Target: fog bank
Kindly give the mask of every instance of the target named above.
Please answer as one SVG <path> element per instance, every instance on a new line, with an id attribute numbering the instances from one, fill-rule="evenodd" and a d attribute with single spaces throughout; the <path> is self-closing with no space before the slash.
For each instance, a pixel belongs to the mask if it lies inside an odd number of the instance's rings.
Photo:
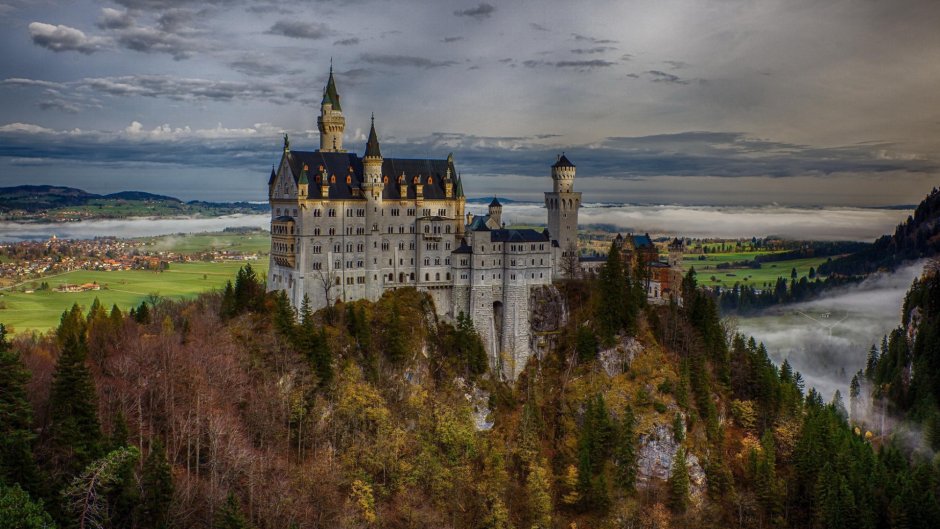
<path id="1" fill-rule="evenodd" d="M 755 317 L 739 318 L 737 322 L 739 331 L 766 345 L 770 357 L 779 365 L 786 358 L 794 368 L 802 374 L 808 388 L 813 386 L 828 400 L 838 388 L 848 405 L 848 385 L 853 374 L 864 367 L 869 348 L 874 343 L 880 344 L 882 337 L 900 324 L 903 299 L 913 280 L 921 274 L 924 262 L 920 261 L 889 274 L 882 274 L 868 279 L 859 285 L 835 290 L 823 298 L 808 302 L 774 307 Z"/>
<path id="2" fill-rule="evenodd" d="M 243 215 L 239 214 L 210 218 L 141 218 L 92 220 L 77 222 L 53 223 L 28 223 L 0 222 L 0 242 L 13 242 L 25 240 L 40 240 L 47 239 L 54 235 L 59 238 L 82 239 L 110 236 L 125 238 L 183 233 L 216 232 L 229 227 L 244 227 L 269 228 L 270 216 L 266 214 L 252 215 Z"/>

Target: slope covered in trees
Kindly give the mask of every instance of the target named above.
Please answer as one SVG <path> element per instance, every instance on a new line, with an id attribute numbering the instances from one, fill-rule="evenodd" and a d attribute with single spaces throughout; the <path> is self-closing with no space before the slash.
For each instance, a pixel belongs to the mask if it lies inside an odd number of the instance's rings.
<path id="1" fill-rule="evenodd" d="M 412 289 L 397 290 L 375 303 L 356 302 L 295 314 L 284 296 L 267 294 L 250 268 L 242 271 L 226 291 L 189 301 L 143 304 L 131 317 L 97 306 L 67 311 L 56 334 L 0 342 L 0 413 L 13 419 L 0 422 L 0 527 L 14 519 L 24 527 L 72 526 L 268 528 L 405 527 L 498 528 L 625 527 L 936 527 L 938 469 L 886 443 L 852 430 L 839 397 L 827 404 L 788 365 L 774 366 L 762 345 L 723 328 L 714 299 L 698 290 L 693 271 L 682 281 L 683 305 L 646 307 L 633 271 L 615 259 L 595 280 L 572 280 L 559 285 L 568 317 L 561 330 L 546 335 L 548 353 L 532 359 L 515 383 L 500 382 L 489 373 L 481 342 L 465 317 L 452 326 L 436 317 L 429 297 Z"/>
<path id="2" fill-rule="evenodd" d="M 904 262 L 932 256 L 940 255 L 940 189 L 934 188 L 916 208 L 914 214 L 898 225 L 894 233 L 883 236 L 876 240 L 873 245 L 861 251 L 822 264 L 819 268 L 820 274 L 863 275 L 882 270 L 893 270 Z"/>

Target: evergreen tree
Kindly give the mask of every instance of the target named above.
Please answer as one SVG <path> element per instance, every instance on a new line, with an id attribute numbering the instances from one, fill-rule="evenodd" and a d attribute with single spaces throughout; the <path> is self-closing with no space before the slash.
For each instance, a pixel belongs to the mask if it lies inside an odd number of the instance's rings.
<path id="1" fill-rule="evenodd" d="M 484 374 L 488 367 L 488 358 L 482 340 L 473 325 L 472 319 L 462 312 L 458 315 L 455 339 L 455 346 L 459 355 L 462 366 L 467 376 L 476 376 Z"/>
<path id="2" fill-rule="evenodd" d="M 676 513 L 684 513 L 688 507 L 690 496 L 689 488 L 690 484 L 690 480 L 686 460 L 686 453 L 684 448 L 680 445 L 675 455 L 672 472 L 668 480 L 669 498 L 669 507 Z"/>
<path id="3" fill-rule="evenodd" d="M 595 314 L 598 324 L 598 328 L 603 344 L 608 347 L 613 345 L 615 341 L 615 335 L 621 330 L 626 319 L 626 314 L 625 310 L 628 300 L 625 295 L 627 291 L 625 281 L 625 275 L 620 250 L 616 244 L 612 243 L 608 253 L 608 260 L 601 268 L 598 279 L 598 304 Z"/>
<path id="4" fill-rule="evenodd" d="M 231 281 L 227 281 L 224 289 L 223 289 L 220 307 L 220 316 L 223 318 L 229 318 L 234 317 L 237 313 L 237 307 L 234 288 Z"/>
<path id="5" fill-rule="evenodd" d="M 277 290 L 272 295 L 272 318 L 274 326 L 282 336 L 290 340 L 294 339 L 296 316 L 295 312 L 284 290 Z M 223 301 L 226 295 L 223 292 Z M 234 295 L 232 291 L 231 295 Z"/>
<path id="6" fill-rule="evenodd" d="M 149 529 L 163 529 L 169 526 L 169 509 L 172 503 L 174 489 L 171 470 L 163 444 L 159 439 L 155 439 L 143 467 L 140 480 L 141 496 L 141 501 L 138 507 L 138 519 L 142 528 Z"/>
<path id="7" fill-rule="evenodd" d="M 42 501 L 32 499 L 29 494 L 16 484 L 8 485 L 0 482 L 0 527 L 7 529 L 55 529 L 55 524 L 51 516 L 44 510 Z"/>
<path id="8" fill-rule="evenodd" d="M 579 362 L 587 362 L 594 359 L 597 355 L 597 340 L 593 331 L 587 325 L 582 325 L 578 327 L 576 337 L 576 350 Z"/>
<path id="9" fill-rule="evenodd" d="M 407 353 L 406 340 L 405 336 L 407 332 L 401 319 L 397 303 L 393 301 L 392 303 L 388 321 L 386 327 L 385 344 L 385 352 L 387 357 L 392 364 L 399 365 L 403 363 Z"/>
<path id="10" fill-rule="evenodd" d="M 225 504 L 216 512 L 213 525 L 213 529 L 250 529 L 252 526 L 242 513 L 237 499 L 233 493 L 228 493 Z"/>
<path id="11" fill-rule="evenodd" d="M 68 476 L 76 474 L 100 455 L 102 438 L 97 413 L 97 400 L 94 382 L 87 364 L 87 355 L 84 332 L 85 324 L 77 305 L 64 314 L 57 333 L 62 349 L 54 371 L 49 403 L 51 439 L 55 456 L 50 469 Z"/>
<path id="12" fill-rule="evenodd" d="M 138 307 L 136 311 L 133 315 L 136 322 L 143 325 L 149 324 L 151 321 L 150 310 L 146 301 L 143 301 Z"/>
<path id="13" fill-rule="evenodd" d="M 552 529 L 552 505 L 551 482 L 549 473 L 546 469 L 547 461 L 540 464 L 534 462 L 530 463 L 529 472 L 526 479 L 526 489 L 528 498 L 530 529 Z"/>
<path id="14" fill-rule="evenodd" d="M 0 323 L 0 483 L 12 484 L 17 483 L 27 490 L 36 493 L 38 484 L 38 475 L 32 452 L 32 446 L 35 436 L 32 429 L 32 408 L 26 392 L 26 385 L 31 375 L 22 364 L 18 354 L 10 349 L 5 336 L 6 330 Z"/>
<path id="15" fill-rule="evenodd" d="M 615 443 L 613 449 L 613 455 L 616 466 L 615 478 L 616 484 L 624 490 L 629 492 L 634 490 L 636 484 L 637 466 L 637 447 L 638 439 L 635 431 L 636 421 L 632 408 L 628 406 L 625 410 L 622 419 L 619 423 Z"/>

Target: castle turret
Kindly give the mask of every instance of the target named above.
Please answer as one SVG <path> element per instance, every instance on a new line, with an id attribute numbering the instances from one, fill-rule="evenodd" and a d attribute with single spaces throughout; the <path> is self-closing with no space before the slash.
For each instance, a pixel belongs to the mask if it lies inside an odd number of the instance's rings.
<path id="1" fill-rule="evenodd" d="M 308 172 L 309 168 L 307 164 L 304 164 L 301 174 L 298 180 L 298 199 L 305 199 L 308 197 L 309 187 L 309 183 Z"/>
<path id="2" fill-rule="evenodd" d="M 488 208 L 489 218 L 492 224 L 498 228 L 502 226 L 502 220 L 501 216 L 502 210 L 502 206 L 500 202 L 494 197 L 490 204 Z"/>
<path id="3" fill-rule="evenodd" d="M 363 161 L 363 193 L 367 201 L 366 214 L 366 236 L 365 253 L 367 274 L 365 278 L 366 286 L 366 297 L 375 302 L 381 295 L 385 276 L 379 272 L 382 266 L 378 258 L 382 256 L 382 250 L 378 248 L 379 238 L 383 236 L 379 229 L 379 225 L 381 221 L 384 183 L 382 172 L 383 160 L 375 128 L 373 114 L 369 136 Z"/>
<path id="4" fill-rule="evenodd" d="M 545 201 L 548 212 L 548 228 L 554 246 L 553 273 L 558 276 L 564 276 L 564 269 L 575 270 L 577 266 L 578 252 L 578 214 L 580 206 L 581 192 L 574 192 L 573 185 L 576 173 L 576 167 L 563 153 L 551 167 L 551 175 L 553 182 L 553 192 L 545 192 Z"/>
<path id="5" fill-rule="evenodd" d="M 327 152 L 345 152 L 342 147 L 345 122 L 340 102 L 340 97 L 337 91 L 331 64 L 328 82 L 325 88 L 321 104 L 321 114 L 318 118 L 318 127 L 320 134 L 320 151 Z"/>

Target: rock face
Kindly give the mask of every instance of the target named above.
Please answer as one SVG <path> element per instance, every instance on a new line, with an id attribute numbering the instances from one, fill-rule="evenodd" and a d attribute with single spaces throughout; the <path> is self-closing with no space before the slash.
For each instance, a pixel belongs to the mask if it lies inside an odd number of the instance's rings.
<path id="1" fill-rule="evenodd" d="M 516 377 L 531 355 L 535 354 L 540 358 L 557 344 L 558 332 L 568 321 L 568 308 L 560 291 L 552 285 L 531 288 L 529 298 L 529 322 L 530 326 L 529 339 L 529 350 L 525 358 L 516 359 L 519 369 L 515 372 Z"/>
<path id="2" fill-rule="evenodd" d="M 625 371 L 637 354 L 643 351 L 643 346 L 634 337 L 620 337 L 617 344 L 613 347 L 609 349 L 605 349 L 599 352 L 598 357 L 600 363 L 608 376 L 612 377 Z"/>
<path id="3" fill-rule="evenodd" d="M 637 463 L 637 479 L 639 487 L 646 484 L 651 480 L 655 479 L 664 481 L 669 479 L 675 462 L 675 455 L 678 448 L 670 426 L 662 424 L 655 424 L 649 432 L 640 435 Z M 690 491 L 693 501 L 700 502 L 705 490 L 705 473 L 697 456 L 687 453 L 686 458 L 690 480 Z"/>

